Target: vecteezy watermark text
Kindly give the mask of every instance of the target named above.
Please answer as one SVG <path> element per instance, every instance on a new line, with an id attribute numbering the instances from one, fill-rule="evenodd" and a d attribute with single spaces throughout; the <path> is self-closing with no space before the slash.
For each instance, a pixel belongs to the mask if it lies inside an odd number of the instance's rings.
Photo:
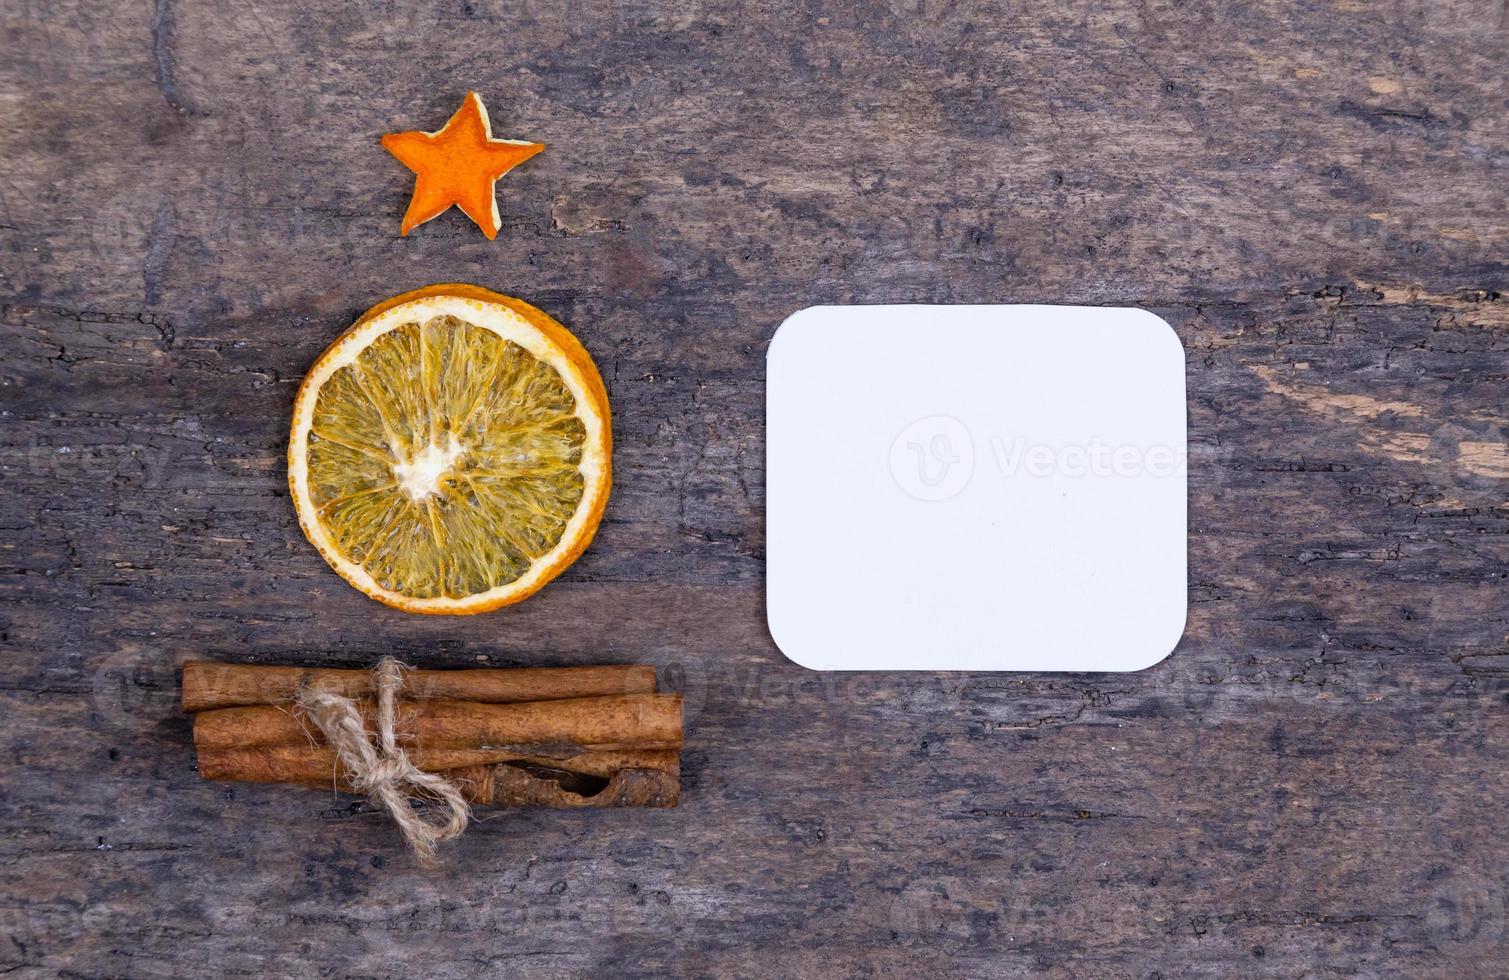
<path id="1" fill-rule="evenodd" d="M 1028 479 L 1182 478 L 1188 473 L 1188 451 L 1185 445 L 1119 443 L 1095 437 L 1082 442 L 1052 443 L 1020 435 L 995 434 L 985 437 L 984 458 L 991 464 L 984 468 L 1002 479 Z M 932 415 L 917 420 L 904 427 L 891 443 L 888 463 L 897 486 L 915 499 L 937 501 L 955 497 L 969 485 L 977 471 L 977 439 L 967 425 L 951 415 Z"/>

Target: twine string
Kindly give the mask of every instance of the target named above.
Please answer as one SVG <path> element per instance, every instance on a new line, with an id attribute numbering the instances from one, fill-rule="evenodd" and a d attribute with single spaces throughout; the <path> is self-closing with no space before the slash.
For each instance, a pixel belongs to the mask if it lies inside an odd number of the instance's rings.
<path id="1" fill-rule="evenodd" d="M 326 691 L 306 690 L 297 699 L 306 716 L 314 722 L 336 754 L 352 788 L 386 808 L 398 826 L 407 843 L 423 861 L 432 860 L 438 843 L 459 836 L 468 824 L 470 809 L 457 784 L 442 775 L 418 770 L 396 742 L 397 696 L 403 685 L 403 665 L 392 657 L 384 657 L 373 670 L 377 704 L 377 733 L 368 733 L 355 700 Z M 441 803 L 431 821 L 409 804 L 411 796 Z"/>

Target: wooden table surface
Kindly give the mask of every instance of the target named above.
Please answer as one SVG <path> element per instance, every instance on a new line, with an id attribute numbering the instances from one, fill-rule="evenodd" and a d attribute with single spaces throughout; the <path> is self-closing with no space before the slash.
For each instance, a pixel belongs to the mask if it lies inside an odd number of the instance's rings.
<path id="1" fill-rule="evenodd" d="M 11 0 L 0 7 L 0 358 L 0 677 L 0 969 L 23 976 L 568 976 L 1505 976 L 1509 945 L 1509 449 L 1509 72 L 1509 6 L 1499 0 L 1050 3 L 455 0 L 419 11 L 394 3 Z M 898 302 L 1138 304 L 1173 323 L 1187 348 L 1191 447 L 1189 629 L 1173 657 L 1135 675 L 820 675 L 784 662 L 764 627 L 763 353 L 780 320 L 806 304 Z M 564 577 L 521 607 L 468 619 L 414 617 L 373 604 L 330 572 L 296 527 L 283 462 L 291 399 L 305 367 L 363 308 L 391 294 L 446 279 L 472 281 L 526 298 L 572 327 L 601 364 L 615 408 L 616 488 L 596 544 Z M 672 811 L 491 812 L 430 871 L 415 867 L 382 815 L 319 791 L 207 784 L 197 777 L 173 668 L 186 657 L 364 666 L 383 652 L 429 667 L 651 661 L 688 697 L 684 805 Z M 469 87 L 485 96 L 498 134 L 550 146 L 499 184 L 504 232 L 489 243 L 457 211 L 399 238 L 411 177 L 377 145 L 382 132 L 440 126 Z"/>

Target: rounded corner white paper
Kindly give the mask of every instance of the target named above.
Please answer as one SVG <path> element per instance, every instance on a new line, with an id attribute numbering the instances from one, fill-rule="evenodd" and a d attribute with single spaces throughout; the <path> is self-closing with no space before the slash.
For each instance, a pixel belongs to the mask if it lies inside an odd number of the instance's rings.
<path id="1" fill-rule="evenodd" d="M 1142 309 L 1045 306 L 828 306 L 807 308 L 786 319 L 771 341 L 767 363 L 767 618 L 774 642 L 792 662 L 817 670 L 1136 671 L 1163 661 L 1182 637 L 1187 611 L 1187 458 L 1184 351 L 1176 332 L 1162 318 Z"/>

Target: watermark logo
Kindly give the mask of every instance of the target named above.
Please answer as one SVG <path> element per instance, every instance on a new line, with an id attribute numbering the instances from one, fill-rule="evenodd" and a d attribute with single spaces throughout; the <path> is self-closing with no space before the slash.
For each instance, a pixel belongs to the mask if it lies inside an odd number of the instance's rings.
<path id="1" fill-rule="evenodd" d="M 1498 425 L 1488 422 L 1470 422 L 1463 424 L 1453 421 L 1440 426 L 1430 434 L 1429 452 L 1446 464 L 1444 475 L 1456 499 L 1465 507 L 1498 507 L 1509 497 L 1509 444 Z"/>
<path id="2" fill-rule="evenodd" d="M 41 967 L 40 931 L 34 912 L 26 908 L 0 908 L 0 957 L 0 973 L 7 973 L 20 969 Z"/>
<path id="3" fill-rule="evenodd" d="M 440 4 L 414 3 L 409 0 L 356 0 L 344 8 L 352 15 L 362 35 L 383 43 L 404 43 L 412 38 L 422 37 L 438 25 Z"/>
<path id="4" fill-rule="evenodd" d="M 976 901 L 965 883 L 954 876 L 913 881 L 907 884 L 896 897 L 890 909 L 890 925 L 894 937 L 906 944 L 934 942 L 942 938 L 969 939 L 973 936 Z"/>
<path id="5" fill-rule="evenodd" d="M 1501 950 L 1506 934 L 1506 915 L 1509 911 L 1509 901 L 1506 897 L 1503 882 L 1472 872 L 1463 872 L 1447 880 L 1436 894 L 1425 896 L 1424 924 L 1426 933 L 1436 945 L 1461 952 L 1488 954 L 1495 950 Z"/>
<path id="6" fill-rule="evenodd" d="M 144 733 L 151 731 L 165 719 L 175 715 L 178 703 L 178 686 L 175 661 L 166 651 L 134 645 L 126 645 L 112 652 L 91 668 L 91 702 L 94 715 L 102 725 L 129 732 Z"/>
<path id="7" fill-rule="evenodd" d="M 947 415 L 936 415 L 920 419 L 910 424 L 896 436 L 889 453 L 890 471 L 898 487 L 913 498 L 926 501 L 940 501 L 954 497 L 965 489 L 973 475 L 975 463 L 975 446 L 970 430 L 959 420 Z"/>
<path id="8" fill-rule="evenodd" d="M 683 724 L 690 727 L 705 705 L 708 697 L 709 677 L 705 661 L 678 661 L 659 667 L 657 671 L 657 688 L 660 692 L 681 694 L 683 701 Z"/>

